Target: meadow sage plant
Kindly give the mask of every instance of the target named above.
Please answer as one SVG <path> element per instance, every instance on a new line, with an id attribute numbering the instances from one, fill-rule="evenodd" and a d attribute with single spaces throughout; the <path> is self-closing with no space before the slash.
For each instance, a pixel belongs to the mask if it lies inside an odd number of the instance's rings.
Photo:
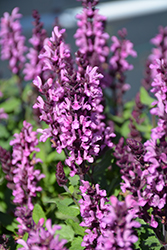
<path id="1" fill-rule="evenodd" d="M 18 7 L 14 8 L 11 14 L 5 12 L 0 23 L 0 33 L 1 59 L 9 61 L 9 68 L 13 75 L 11 79 L 0 81 L 1 96 L 0 105 L 0 160 L 1 164 L 0 191 L 0 249 L 51 250 L 123 250 L 167 249 L 167 222 L 166 218 L 167 210 L 167 183 L 166 174 L 167 154 L 166 150 L 167 118 L 167 27 L 159 27 L 159 34 L 150 41 L 155 46 L 147 60 L 143 84 L 133 101 L 127 102 L 124 97 L 124 93 L 130 89 L 126 73 L 134 68 L 129 62 L 128 57 L 137 57 L 134 44 L 129 40 L 126 27 L 118 31 L 118 37 L 114 34 L 110 36 L 105 30 L 107 23 L 106 17 L 99 14 L 98 5 L 99 0 L 81 0 L 82 12 L 77 14 L 77 29 L 74 37 L 78 50 L 74 53 L 65 41 L 66 30 L 56 24 L 53 28 L 51 35 L 47 35 L 44 24 L 40 21 L 40 15 L 36 9 L 32 14 L 34 19 L 32 34 L 29 40 L 30 48 L 25 47 L 25 38 L 20 21 L 21 15 Z"/>

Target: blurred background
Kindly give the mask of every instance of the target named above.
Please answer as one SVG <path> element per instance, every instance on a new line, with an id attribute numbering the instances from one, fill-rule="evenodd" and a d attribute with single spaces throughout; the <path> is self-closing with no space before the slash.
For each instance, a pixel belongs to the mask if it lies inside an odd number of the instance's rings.
<path id="1" fill-rule="evenodd" d="M 134 49 L 138 52 L 138 57 L 133 59 L 129 58 L 129 62 L 134 65 L 134 69 L 127 74 L 128 76 L 127 82 L 131 84 L 131 88 L 125 96 L 126 100 L 130 100 L 136 93 L 139 89 L 144 72 L 145 60 L 150 53 L 153 46 L 150 43 L 150 39 L 154 37 L 158 32 L 158 26 L 167 26 L 167 0 L 115 0 L 111 1 L 104 0 L 100 0 L 98 7 L 100 10 L 100 14 L 107 16 L 108 23 L 107 21 L 106 31 L 111 35 L 117 35 L 117 31 L 125 27 L 128 32 L 128 39 L 134 43 Z M 27 41 L 31 37 L 32 25 L 33 19 L 31 15 L 34 9 L 38 10 L 41 16 L 41 19 L 44 23 L 44 27 L 47 31 L 50 37 L 52 29 L 55 22 L 55 18 L 59 17 L 59 22 L 63 29 L 65 27 L 67 32 L 66 43 L 70 44 L 73 54 L 77 49 L 73 36 L 77 28 L 75 16 L 78 13 L 82 12 L 81 3 L 74 0 L 31 0 L 27 1 L 19 0 L 0 0 L 0 17 L 2 17 L 4 12 L 11 12 L 14 7 L 19 7 L 20 11 L 23 15 L 21 22 L 23 29 L 23 34 L 27 37 Z M 12 76 L 8 68 L 8 63 L 0 60 L 0 76 L 4 78 Z M 107 42 L 110 46 L 110 41 Z M 28 41 L 26 46 L 29 46 Z"/>

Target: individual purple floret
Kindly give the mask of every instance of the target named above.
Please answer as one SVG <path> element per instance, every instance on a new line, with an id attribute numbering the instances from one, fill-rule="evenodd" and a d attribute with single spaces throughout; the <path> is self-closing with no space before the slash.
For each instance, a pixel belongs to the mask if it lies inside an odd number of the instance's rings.
<path id="1" fill-rule="evenodd" d="M 111 196 L 110 199 L 111 204 L 108 208 L 108 212 L 102 220 L 102 222 L 107 225 L 106 226 L 104 233 L 99 237 L 97 247 L 94 249 L 99 250 L 109 250 L 113 249 L 126 250 L 132 250 L 133 248 L 133 243 L 137 242 L 138 238 L 134 230 L 135 228 L 139 228 L 141 225 L 140 223 L 134 220 L 137 216 L 138 207 L 136 202 L 134 200 L 131 195 L 127 195 L 125 199 L 125 201 L 119 201 L 115 196 Z"/>
<path id="2" fill-rule="evenodd" d="M 129 56 L 136 57 L 137 55 L 136 51 L 133 48 L 133 43 L 126 39 L 127 33 L 126 29 L 124 28 L 118 32 L 120 39 L 119 39 L 115 36 L 111 36 L 112 43 L 111 48 L 112 56 L 109 61 L 110 65 L 109 64 L 110 70 L 110 74 L 113 80 L 112 81 L 111 86 L 110 86 L 113 92 L 113 97 L 115 108 L 119 110 L 115 110 L 116 115 L 117 114 L 121 114 L 123 106 L 123 94 L 130 88 L 129 84 L 125 82 L 126 79 L 125 72 L 133 69 L 133 65 L 129 64 L 127 60 L 125 59 Z"/>
<path id="3" fill-rule="evenodd" d="M 103 96 L 102 90 L 99 85 L 100 84 L 100 80 L 103 76 L 97 72 L 97 67 L 93 67 L 87 66 L 84 76 L 74 70 L 71 58 L 70 51 L 64 43 L 62 35 L 64 30 L 59 31 L 58 27 L 55 27 L 51 37 L 46 46 L 44 46 L 45 52 L 39 56 L 44 60 L 44 70 L 50 69 L 53 73 L 53 77 L 48 79 L 44 84 L 39 76 L 34 80 L 34 84 L 46 98 L 44 100 L 40 95 L 37 99 L 37 103 L 33 106 L 40 109 L 41 114 L 40 119 L 46 122 L 50 126 L 46 130 L 38 129 L 38 131 L 42 133 L 40 140 L 44 141 L 51 136 L 53 144 L 59 154 L 63 150 L 65 151 L 67 158 L 65 162 L 71 169 L 71 175 L 77 174 L 83 174 L 87 172 L 88 168 L 85 164 L 87 162 L 92 163 L 95 157 L 102 151 L 105 146 L 113 147 L 113 144 L 110 139 L 115 136 L 111 128 L 105 126 L 103 111 L 104 108 L 102 104 Z"/>
<path id="4" fill-rule="evenodd" d="M 26 63 L 23 72 L 25 75 L 25 80 L 34 80 L 36 76 L 40 75 L 42 78 L 42 74 L 43 64 L 42 60 L 38 57 L 40 52 L 43 50 L 44 42 L 47 36 L 46 30 L 44 29 L 43 28 L 43 24 L 44 23 L 40 22 L 40 16 L 38 12 L 39 11 L 34 10 L 32 15 L 33 15 L 34 20 L 33 24 L 34 26 L 32 38 L 29 39 L 29 41 L 32 45 L 33 47 L 29 49 L 29 51 L 27 55 L 28 60 L 29 58 L 29 63 Z"/>
<path id="5" fill-rule="evenodd" d="M 17 249 L 20 250 L 62 250 L 66 250 L 68 249 L 64 246 L 67 242 L 65 239 L 59 240 L 59 236 L 57 233 L 57 231 L 61 229 L 61 227 L 57 225 L 52 226 L 51 221 L 49 218 L 46 222 L 46 229 L 44 225 L 44 220 L 45 219 L 41 218 L 36 226 L 34 226 L 34 228 L 30 230 L 28 238 L 26 243 L 23 239 L 21 239 L 17 240 L 17 243 L 22 245 L 23 247 Z M 56 232 L 56 237 L 55 235 Z"/>
<path id="6" fill-rule="evenodd" d="M 24 46 L 25 38 L 21 33 L 21 27 L 19 19 L 23 16 L 19 12 L 18 14 L 19 8 L 17 7 L 15 8 L 14 8 L 11 14 L 11 16 L 9 13 L 5 12 L 3 17 L 1 18 L 0 29 L 1 27 L 0 34 L 1 54 L 1 59 L 4 60 L 9 60 L 9 66 L 12 72 L 13 73 L 19 75 L 24 65 L 25 59 L 25 58 L 24 54 L 27 49 L 25 45 Z"/>
<path id="7" fill-rule="evenodd" d="M 104 33 L 106 17 L 99 14 L 99 10 L 94 7 L 97 5 L 98 1 L 92 0 L 94 1 L 88 0 L 82 0 L 83 10 L 81 14 L 77 14 L 76 18 L 78 19 L 77 26 L 78 24 L 78 28 L 74 36 L 76 40 L 76 44 L 79 48 L 79 52 L 83 55 L 83 60 L 87 62 L 90 66 L 94 67 L 95 66 L 101 66 L 101 64 L 105 62 L 109 53 L 109 49 L 106 43 L 106 42 L 109 38 L 109 36 L 105 31 Z M 82 71 L 82 67 L 80 68 L 79 66 L 79 70 Z"/>
<path id="8" fill-rule="evenodd" d="M 85 250 L 91 249 L 95 249 L 97 247 L 97 243 L 98 239 L 105 228 L 106 227 L 106 223 L 101 221 L 104 217 L 108 210 L 107 209 L 108 205 L 104 204 L 109 200 L 106 197 L 106 191 L 104 190 L 100 190 L 99 185 L 100 184 L 96 184 L 95 187 L 91 187 L 88 181 L 82 181 L 83 186 L 80 186 L 80 187 L 82 198 L 79 202 L 80 204 L 80 210 L 83 220 L 80 225 L 84 227 L 85 227 L 89 228 L 84 231 L 88 234 L 86 234 L 83 239 L 82 246 L 85 247 Z"/>

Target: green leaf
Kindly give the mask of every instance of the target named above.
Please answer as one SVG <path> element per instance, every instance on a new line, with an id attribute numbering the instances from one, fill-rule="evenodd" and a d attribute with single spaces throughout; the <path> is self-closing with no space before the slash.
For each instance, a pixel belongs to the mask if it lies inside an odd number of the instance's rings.
<path id="1" fill-rule="evenodd" d="M 134 107 L 135 103 L 135 102 L 136 101 L 133 100 L 129 101 L 124 104 L 124 108 L 127 109 L 132 109 Z"/>
<path id="2" fill-rule="evenodd" d="M 1 124 L 0 125 L 0 138 L 8 138 L 9 137 L 9 133 L 6 128 L 6 127 Z"/>
<path id="3" fill-rule="evenodd" d="M 62 239 L 66 239 L 68 241 L 73 241 L 74 237 L 74 232 L 71 226 L 62 224 L 58 224 L 61 226 L 61 229 L 56 231 L 56 235 L 59 235 L 59 238 Z"/>
<path id="4" fill-rule="evenodd" d="M 0 221 L 3 226 L 9 230 L 9 231 L 14 232 L 17 227 L 18 224 L 10 214 L 5 214 L 7 213 L 0 212 Z"/>
<path id="5" fill-rule="evenodd" d="M 17 223 L 13 221 L 11 225 L 7 225 L 6 228 L 8 230 L 15 233 L 15 232 L 18 228 L 18 223 Z"/>
<path id="6" fill-rule="evenodd" d="M 63 206 L 67 206 L 73 203 L 73 199 L 71 198 L 66 197 L 66 199 L 65 197 L 62 201 L 61 199 L 60 202 L 58 201 L 60 200 L 55 200 L 57 201 L 62 204 Z"/>
<path id="7" fill-rule="evenodd" d="M 141 87 L 140 90 L 140 99 L 142 104 L 146 105 L 151 106 L 152 102 L 156 100 L 155 99 L 151 97 L 150 96 L 144 87 Z"/>
<path id="8" fill-rule="evenodd" d="M 68 206 L 63 203 L 65 202 L 60 201 L 56 201 L 57 206 L 59 211 L 63 214 L 67 215 L 71 217 L 76 217 L 79 213 L 80 215 L 80 211 L 78 207 L 79 206 L 74 205 Z"/>
<path id="9" fill-rule="evenodd" d="M 70 185 L 72 186 L 68 186 L 70 187 L 68 188 L 71 194 L 73 194 L 75 190 L 74 186 Z"/>
<path id="10" fill-rule="evenodd" d="M 78 183 L 80 179 L 81 178 L 77 175 L 72 176 L 74 177 L 69 177 L 70 182 L 72 186 L 74 186 L 78 185 Z"/>
<path id="11" fill-rule="evenodd" d="M 75 249 L 79 250 L 83 250 L 85 248 L 81 246 L 81 244 L 83 240 L 81 237 L 77 237 L 76 239 L 75 237 L 70 248 L 68 249 L 71 250 L 77 250 Z"/>
<path id="12" fill-rule="evenodd" d="M 154 250 L 160 250 L 162 246 L 159 241 L 156 237 L 155 235 L 148 237 L 145 242 L 145 244 L 149 246 L 149 248 L 147 249 Z"/>
<path id="13" fill-rule="evenodd" d="M 32 88 L 31 84 L 27 83 L 24 89 L 22 94 L 22 98 L 25 102 L 29 100 L 27 99 L 31 98 L 29 97 L 32 96 L 33 92 L 32 94 Z"/>
<path id="14" fill-rule="evenodd" d="M 46 222 L 46 218 L 47 219 L 44 212 L 42 208 L 39 204 L 35 204 L 33 211 L 32 217 L 35 223 L 38 224 L 39 220 L 39 219 L 44 218 Z"/>
<path id="15" fill-rule="evenodd" d="M 5 112 L 9 113 L 15 111 L 15 109 L 18 109 L 21 102 L 20 99 L 19 99 L 15 97 L 12 97 L 8 99 L 4 102 L 0 104 L 0 108 L 3 108 Z"/>
<path id="16" fill-rule="evenodd" d="M 109 114 L 108 117 L 113 121 L 119 123 L 123 123 L 124 119 L 123 117 L 115 116 L 111 114 Z"/>
<path id="17" fill-rule="evenodd" d="M 135 249 L 148 250 L 160 250 L 162 248 L 162 244 L 161 244 L 156 236 L 154 231 L 153 228 L 148 225 L 144 220 L 137 218 L 137 222 L 138 221 L 141 223 L 141 227 L 136 229 L 138 236 L 139 240 L 133 245 L 135 245 Z M 161 233 L 160 234 L 161 236 Z"/>
<path id="18" fill-rule="evenodd" d="M 85 234 L 85 228 L 81 227 L 76 221 L 75 223 L 72 219 L 68 219 L 64 222 L 66 222 L 66 224 L 71 226 L 77 236 L 78 235 L 84 236 Z"/>
<path id="19" fill-rule="evenodd" d="M 65 158 L 65 154 L 63 150 L 60 154 L 55 151 L 53 152 L 52 152 L 48 155 L 46 159 L 46 163 L 50 163 L 54 161 L 64 161 L 66 157 Z"/>
<path id="20" fill-rule="evenodd" d="M 126 138 L 127 138 L 129 133 L 130 133 L 129 124 L 129 120 L 125 121 L 120 130 L 121 135 Z"/>

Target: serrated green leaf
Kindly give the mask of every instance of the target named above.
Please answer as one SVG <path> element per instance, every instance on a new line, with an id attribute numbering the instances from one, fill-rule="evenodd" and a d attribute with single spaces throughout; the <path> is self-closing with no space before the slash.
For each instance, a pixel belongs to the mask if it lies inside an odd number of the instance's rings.
<path id="1" fill-rule="evenodd" d="M 140 90 L 140 99 L 142 104 L 146 105 L 151 106 L 152 102 L 156 101 L 155 100 L 154 98 L 150 97 L 149 93 L 148 93 L 144 87 L 141 87 Z"/>
<path id="2" fill-rule="evenodd" d="M 5 112 L 9 113 L 15 111 L 15 109 L 19 108 L 20 103 L 21 105 L 21 100 L 15 97 L 12 97 L 6 100 L 6 101 L 1 104 L 0 103 L 0 108 L 3 108 Z"/>
<path id="3" fill-rule="evenodd" d="M 42 208 L 39 204 L 35 204 L 33 211 L 32 217 L 35 223 L 38 224 L 39 220 L 39 219 L 44 218 L 46 222 L 46 217 L 44 212 Z"/>
<path id="4" fill-rule="evenodd" d="M 151 236 L 150 236 L 145 240 L 145 244 L 149 246 L 149 248 L 147 249 L 154 250 L 160 250 L 162 246 L 159 241 L 155 235 Z"/>
<path id="5" fill-rule="evenodd" d="M 56 231 L 56 235 L 59 235 L 59 238 L 62 239 L 66 239 L 66 240 L 71 242 L 72 240 L 73 242 L 74 236 L 74 232 L 71 226 L 62 224 L 58 224 L 61 226 L 61 229 Z"/>
<path id="6" fill-rule="evenodd" d="M 79 213 L 80 215 L 80 212 L 78 206 L 74 205 L 69 206 L 65 205 L 62 201 L 56 201 L 57 206 L 59 211 L 63 214 L 73 217 L 76 217 Z"/>
<path id="7" fill-rule="evenodd" d="M 162 246 L 155 234 L 155 233 L 152 227 L 151 227 L 142 219 L 137 218 L 136 220 L 141 224 L 141 227 L 140 227 L 136 229 L 138 236 L 139 239 L 137 243 L 135 243 L 135 249 L 147 250 L 148 249 L 155 250 L 159 250 L 163 247 Z"/>
<path id="8" fill-rule="evenodd" d="M 66 222 L 66 224 L 71 226 L 77 236 L 78 235 L 84 236 L 85 234 L 85 228 L 81 227 L 76 221 L 75 223 L 72 219 L 68 219 L 64 222 Z"/>
<path id="9" fill-rule="evenodd" d="M 85 248 L 81 246 L 81 244 L 83 240 L 81 237 L 77 237 L 76 239 L 75 237 L 70 248 L 68 249 L 71 250 L 82 250 Z"/>
<path id="10" fill-rule="evenodd" d="M 72 186 L 76 186 L 78 183 L 80 179 L 81 178 L 77 175 L 72 176 L 74 177 L 69 177 L 70 182 Z"/>

